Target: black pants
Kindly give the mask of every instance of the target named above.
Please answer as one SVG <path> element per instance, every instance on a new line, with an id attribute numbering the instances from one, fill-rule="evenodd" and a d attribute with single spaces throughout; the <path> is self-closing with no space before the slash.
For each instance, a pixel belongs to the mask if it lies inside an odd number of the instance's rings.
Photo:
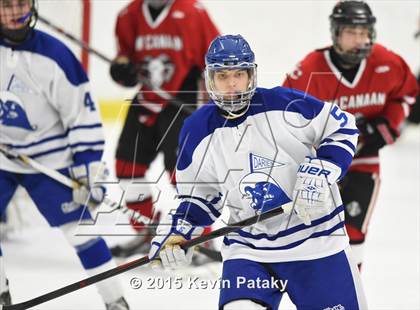
<path id="1" fill-rule="evenodd" d="M 340 183 L 340 190 L 345 210 L 345 221 L 351 244 L 356 244 L 363 243 L 367 230 L 368 225 L 375 203 L 380 183 L 379 178 L 376 174 L 359 172 L 349 172 Z"/>
<path id="2" fill-rule="evenodd" d="M 122 132 L 120 136 L 116 154 L 116 158 L 121 160 L 149 166 L 156 157 L 159 152 L 163 152 L 165 169 L 172 172 L 175 169 L 177 156 L 178 142 L 178 137 L 184 121 L 188 114 L 169 104 L 161 111 L 153 125 L 147 126 L 138 120 L 143 116 L 150 117 L 150 111 L 145 108 L 134 99 L 128 112 Z"/>

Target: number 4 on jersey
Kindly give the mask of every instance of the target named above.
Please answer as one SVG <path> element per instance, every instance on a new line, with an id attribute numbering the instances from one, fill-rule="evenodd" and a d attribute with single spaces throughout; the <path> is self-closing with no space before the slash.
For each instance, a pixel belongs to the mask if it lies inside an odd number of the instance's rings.
<path id="1" fill-rule="evenodd" d="M 96 109 L 94 101 L 93 101 L 89 92 L 87 92 L 86 94 L 85 92 L 84 103 L 85 107 L 89 108 L 91 112 L 92 111 L 96 111 Z"/>

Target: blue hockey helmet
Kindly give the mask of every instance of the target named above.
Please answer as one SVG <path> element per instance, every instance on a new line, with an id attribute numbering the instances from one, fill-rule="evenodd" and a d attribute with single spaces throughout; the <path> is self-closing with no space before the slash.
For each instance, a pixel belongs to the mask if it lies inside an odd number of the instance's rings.
<path id="1" fill-rule="evenodd" d="M 257 84 L 257 80 L 255 56 L 248 43 L 241 35 L 227 35 L 223 36 L 219 36 L 212 41 L 205 57 L 206 65 L 205 75 L 206 87 L 210 97 L 226 114 L 227 118 L 235 118 L 245 114 L 248 109 L 252 96 L 254 95 Z M 234 99 L 226 99 L 222 93 L 216 89 L 214 81 L 215 72 L 219 70 L 246 70 L 248 74 L 249 82 L 246 90 L 242 92 Z"/>

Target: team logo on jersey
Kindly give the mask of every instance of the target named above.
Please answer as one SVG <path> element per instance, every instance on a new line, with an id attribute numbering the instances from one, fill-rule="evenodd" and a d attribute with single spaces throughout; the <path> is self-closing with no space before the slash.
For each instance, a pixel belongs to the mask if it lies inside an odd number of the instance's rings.
<path id="1" fill-rule="evenodd" d="M 73 212 L 81 207 L 82 205 L 72 201 L 70 202 L 65 202 L 61 204 L 61 208 L 63 213 L 67 214 Z"/>
<path id="2" fill-rule="evenodd" d="M 249 206 L 253 209 L 259 213 L 268 211 L 284 204 L 291 201 L 284 191 L 283 191 L 279 185 L 272 177 L 265 173 L 259 172 L 255 172 L 247 175 L 240 181 L 239 188 L 242 195 L 244 199 L 249 200 Z"/>
<path id="3" fill-rule="evenodd" d="M 181 11 L 177 10 L 172 13 L 172 17 L 176 19 L 183 19 L 185 17 L 185 13 Z"/>
<path id="4" fill-rule="evenodd" d="M 5 126 L 16 127 L 32 131 L 36 130 L 36 126 L 32 126 L 29 121 L 27 114 L 23 108 L 23 105 L 21 101 L 17 96 L 10 92 L 6 91 L 0 91 L 0 124 Z"/>
<path id="5" fill-rule="evenodd" d="M 183 49 L 183 41 L 180 36 L 175 36 L 168 34 L 152 34 L 148 35 L 141 35 L 136 38 L 135 45 L 136 51 L 151 50 L 164 50 L 162 49 L 179 51 Z"/>
<path id="6" fill-rule="evenodd" d="M 369 106 L 381 106 L 385 104 L 386 100 L 386 93 L 380 92 L 372 92 L 370 93 L 365 93 L 354 95 L 346 96 L 342 96 L 329 102 L 337 105 L 343 110 L 361 108 Z"/>
<path id="7" fill-rule="evenodd" d="M 149 56 L 145 57 L 141 65 L 140 74 L 142 78 L 144 78 L 146 85 L 153 89 L 159 89 L 165 82 L 169 82 L 171 80 L 175 70 L 175 66 L 167 55 L 162 54 L 157 57 L 153 57 Z"/>
<path id="8" fill-rule="evenodd" d="M 277 162 L 273 160 L 260 156 L 250 153 L 250 162 L 251 172 L 258 170 L 267 169 L 275 167 L 280 167 L 286 165 L 283 163 Z"/>
<path id="9" fill-rule="evenodd" d="M 345 310 L 345 307 L 340 304 L 332 307 L 330 307 L 325 308 L 322 310 Z"/>
<path id="10" fill-rule="evenodd" d="M 379 66 L 375 68 L 375 72 L 378 73 L 385 73 L 389 71 L 390 71 L 390 67 L 386 65 L 381 65 L 383 66 Z"/>
<path id="11" fill-rule="evenodd" d="M 349 216 L 354 217 L 358 216 L 362 212 L 360 204 L 356 201 L 351 201 L 353 202 L 347 203 L 345 207 L 349 215 Z"/>
<path id="12" fill-rule="evenodd" d="M 32 94 L 34 93 L 31 88 L 27 86 L 24 82 L 14 75 L 13 74 L 8 84 L 8 86 L 7 90 L 13 93 L 23 93 Z"/>

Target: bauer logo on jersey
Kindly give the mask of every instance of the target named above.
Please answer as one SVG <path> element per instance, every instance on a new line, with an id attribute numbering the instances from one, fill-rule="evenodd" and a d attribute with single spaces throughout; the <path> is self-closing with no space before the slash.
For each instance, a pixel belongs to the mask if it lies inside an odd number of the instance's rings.
<path id="1" fill-rule="evenodd" d="M 146 81 L 142 81 L 148 86 L 152 89 L 160 88 L 165 82 L 169 82 L 172 78 L 175 70 L 175 66 L 167 55 L 162 54 L 157 57 L 152 57 L 148 56 L 144 58 L 141 64 L 141 68 L 140 75 Z"/>
<path id="2" fill-rule="evenodd" d="M 250 153 L 250 162 L 251 172 L 258 170 L 267 169 L 269 169 L 275 167 L 280 167 L 286 165 L 283 163 L 277 162 L 273 160 L 260 156 Z"/>
<path id="3" fill-rule="evenodd" d="M 291 201 L 290 199 L 275 180 L 266 173 L 258 172 L 247 174 L 241 181 L 239 185 L 243 198 L 249 200 L 250 207 L 259 212 L 265 212 Z"/>
<path id="4" fill-rule="evenodd" d="M 10 92 L 6 91 L 0 91 L 0 124 L 5 126 L 16 127 L 32 131 L 36 130 L 36 126 L 32 126 L 30 123 L 21 101 L 17 96 Z"/>

